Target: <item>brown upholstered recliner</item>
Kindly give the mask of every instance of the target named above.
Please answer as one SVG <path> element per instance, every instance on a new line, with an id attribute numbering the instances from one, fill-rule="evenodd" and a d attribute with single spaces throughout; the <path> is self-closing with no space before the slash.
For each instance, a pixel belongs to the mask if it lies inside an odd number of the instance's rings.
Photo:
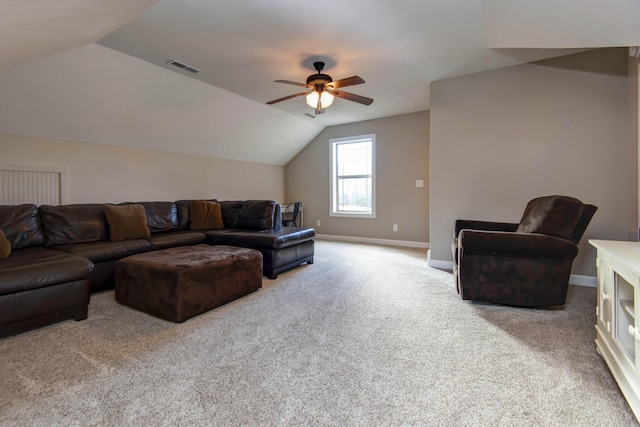
<path id="1" fill-rule="evenodd" d="M 578 244 L 597 208 L 570 197 L 557 195 L 537 198 L 529 202 L 520 223 L 508 223 L 462 220 L 455 220 L 452 248 L 457 289 L 463 299 L 526 307 L 540 307 L 561 305 L 565 303 L 572 263 L 578 253 Z"/>

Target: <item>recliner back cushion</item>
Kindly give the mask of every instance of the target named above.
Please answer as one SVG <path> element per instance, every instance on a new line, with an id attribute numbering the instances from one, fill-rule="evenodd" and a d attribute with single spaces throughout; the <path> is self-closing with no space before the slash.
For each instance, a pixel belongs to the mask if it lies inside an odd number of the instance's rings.
<path id="1" fill-rule="evenodd" d="M 567 239 L 571 239 L 576 225 L 581 217 L 584 208 L 584 204 L 580 200 L 566 196 L 547 196 L 534 199 L 529 202 L 524 213 L 516 232 L 546 234 L 561 237 Z"/>
<path id="2" fill-rule="evenodd" d="M 13 250 L 34 246 L 42 245 L 45 241 L 41 222 L 38 212 L 37 206 L 33 204 L 23 204 L 21 205 L 4 205 L 0 206 L 0 227 L 10 243 Z"/>
<path id="3" fill-rule="evenodd" d="M 125 202 L 120 204 L 120 206 L 133 205 L 131 204 L 141 205 L 144 207 L 147 220 L 147 225 L 151 233 L 161 232 L 174 230 L 178 228 L 178 211 L 176 203 L 167 201 L 156 201 L 154 202 Z"/>
<path id="4" fill-rule="evenodd" d="M 274 224 L 273 220 L 275 207 L 275 202 L 268 200 L 250 200 L 242 202 L 242 205 L 238 220 L 238 228 L 261 230 L 273 229 Z"/>
<path id="5" fill-rule="evenodd" d="M 109 232 L 102 204 L 77 204 L 58 206 L 42 205 L 39 209 L 44 229 L 46 246 L 79 243 L 103 240 L 109 240 Z"/>

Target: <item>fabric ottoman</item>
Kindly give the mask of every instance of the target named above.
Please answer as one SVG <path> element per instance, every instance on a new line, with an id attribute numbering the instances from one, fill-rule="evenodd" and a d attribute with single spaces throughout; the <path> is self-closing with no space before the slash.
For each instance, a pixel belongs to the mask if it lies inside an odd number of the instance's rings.
<path id="1" fill-rule="evenodd" d="M 260 252 L 251 249 L 228 246 L 211 246 L 203 244 L 194 246 L 177 247 L 134 255 L 119 260 L 115 265 L 115 297 L 118 302 L 169 321 L 181 322 L 257 290 L 262 286 L 262 256 Z"/>

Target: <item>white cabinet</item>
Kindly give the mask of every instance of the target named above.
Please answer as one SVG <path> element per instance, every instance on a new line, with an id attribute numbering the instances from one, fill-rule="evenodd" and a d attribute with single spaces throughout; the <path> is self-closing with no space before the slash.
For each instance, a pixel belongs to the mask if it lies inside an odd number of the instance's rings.
<path id="1" fill-rule="evenodd" d="M 640 321 L 636 321 L 640 316 L 640 243 L 636 242 L 589 240 L 590 244 L 597 248 L 597 282 L 598 290 L 596 312 L 596 348 L 607 364 L 636 417 L 640 420 Z"/>

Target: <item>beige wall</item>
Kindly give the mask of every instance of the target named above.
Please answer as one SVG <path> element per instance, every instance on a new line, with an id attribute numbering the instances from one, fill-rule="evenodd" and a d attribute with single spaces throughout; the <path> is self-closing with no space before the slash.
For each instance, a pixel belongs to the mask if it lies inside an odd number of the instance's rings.
<path id="1" fill-rule="evenodd" d="M 595 276 L 595 250 L 586 242 L 590 238 L 628 240 L 637 238 L 638 185 L 637 180 L 638 146 L 630 132 L 626 49 L 603 49 L 435 82 L 431 85 L 430 188 L 431 200 L 431 257 L 436 260 L 451 261 L 450 245 L 453 221 L 458 218 L 518 222 L 527 202 L 534 197 L 552 194 L 567 194 L 598 206 L 598 210 L 580 245 L 580 253 L 574 265 L 573 274 Z"/>
<path id="2" fill-rule="evenodd" d="M 639 103 L 640 99 L 639 94 L 640 86 L 638 81 L 640 73 L 637 71 L 640 66 L 640 59 L 628 57 L 628 98 L 629 114 L 630 138 L 632 142 L 640 147 L 639 132 L 640 121 L 639 118 Z M 638 199 L 639 204 L 638 209 L 638 223 L 640 227 L 640 184 L 638 187 L 639 194 Z M 638 167 L 636 171 L 640 170 L 640 148 L 638 151 Z"/>
<path id="3" fill-rule="evenodd" d="M 304 206 L 304 225 L 314 227 L 319 234 L 424 242 L 429 242 L 429 170 L 429 112 L 420 112 L 409 114 L 330 127 L 322 132 L 286 166 L 286 196 L 288 201 L 302 201 Z M 365 134 L 376 133 L 376 219 L 357 219 L 330 217 L 329 194 L 329 155 L 329 139 Z M 415 180 L 424 180 L 424 188 L 416 188 Z M 392 232 L 392 224 L 398 224 L 398 232 Z M 321 227 L 316 226 L 316 220 L 321 220 Z"/>
<path id="4" fill-rule="evenodd" d="M 217 198 L 221 200 L 246 199 L 270 199 L 280 202 L 284 201 L 284 167 L 216 158 L 123 147 L 20 136 L 0 133 L 0 163 L 64 167 L 68 169 L 69 203 L 92 203 L 132 201 L 173 200 L 193 198 Z"/>

